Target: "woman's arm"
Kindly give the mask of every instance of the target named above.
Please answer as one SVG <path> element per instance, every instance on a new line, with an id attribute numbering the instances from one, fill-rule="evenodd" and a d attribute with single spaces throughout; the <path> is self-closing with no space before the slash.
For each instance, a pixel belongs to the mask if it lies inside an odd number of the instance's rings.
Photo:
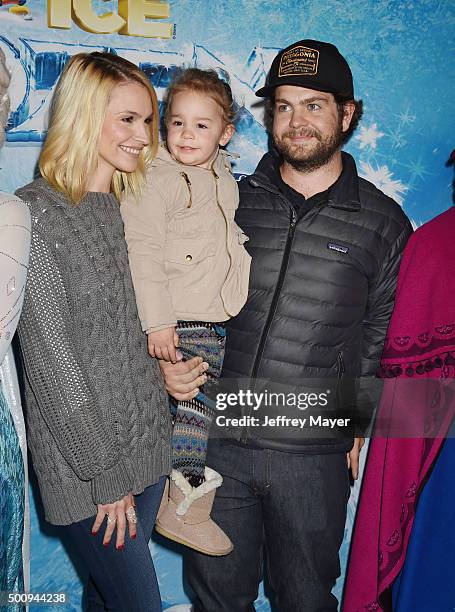
<path id="1" fill-rule="evenodd" d="M 52 434 L 61 453 L 78 477 L 85 481 L 91 481 L 92 497 L 95 504 L 106 504 L 120 499 L 132 489 L 132 481 L 111 424 L 100 411 L 96 397 L 96 390 L 90 388 L 85 379 L 83 368 L 74 346 L 71 327 L 72 323 L 65 286 L 52 250 L 44 236 L 34 229 L 32 236 L 28 279 L 22 316 L 19 326 L 19 333 L 26 374 L 41 414 Z"/>

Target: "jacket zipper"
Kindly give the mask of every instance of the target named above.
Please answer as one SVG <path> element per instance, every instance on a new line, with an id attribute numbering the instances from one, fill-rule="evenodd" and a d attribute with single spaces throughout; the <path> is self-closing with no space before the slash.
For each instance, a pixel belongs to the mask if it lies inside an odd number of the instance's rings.
<path id="1" fill-rule="evenodd" d="M 278 280 L 275 289 L 268 315 L 260 340 L 252 370 L 252 385 L 254 390 L 255 384 L 254 380 L 256 377 L 265 347 L 268 335 L 274 316 L 286 274 L 298 218 L 295 209 L 291 207 L 291 215 L 286 243 Z M 245 427 L 241 440 L 245 444 L 249 437 L 249 427 Z"/>
<path id="2" fill-rule="evenodd" d="M 260 340 L 252 370 L 252 378 L 254 379 L 257 374 L 264 350 L 269 331 L 275 314 L 277 305 L 287 270 L 296 227 L 298 218 L 295 209 L 291 207 L 291 214 L 285 248 L 278 279 L 265 325 Z"/>
<path id="3" fill-rule="evenodd" d="M 277 195 L 284 201 L 291 210 L 291 215 L 286 243 L 278 280 L 276 286 L 267 318 L 261 337 L 253 366 L 251 378 L 252 380 L 256 377 L 265 347 L 268 335 L 275 313 L 287 270 L 296 227 L 298 220 L 297 212 L 283 196 L 278 192 L 269 189 L 256 181 L 250 183 L 256 187 L 260 187 Z M 240 441 L 245 444 L 249 438 L 249 427 L 245 426 Z M 256 386 L 253 381 L 252 387 Z"/>
<path id="4" fill-rule="evenodd" d="M 342 352 L 338 352 L 338 378 L 340 378 L 344 375 L 345 371 L 345 366 Z"/>
<path id="5" fill-rule="evenodd" d="M 190 180 L 188 176 L 185 172 L 181 171 L 180 174 L 182 176 L 186 183 L 188 188 L 189 194 L 189 202 L 187 206 L 187 208 L 190 208 L 192 205 L 192 186 Z"/>
<path id="6" fill-rule="evenodd" d="M 338 353 L 337 361 L 338 377 L 336 393 L 337 407 L 338 411 L 343 405 L 343 377 L 345 373 L 345 366 L 342 352 L 340 350 Z"/>
<path id="7" fill-rule="evenodd" d="M 306 213 L 299 218 L 296 211 L 281 193 L 270 189 L 254 180 L 250 182 L 253 186 L 262 188 L 278 196 L 286 203 L 287 207 L 291 209 L 291 216 L 286 244 L 279 275 L 264 329 L 262 333 L 255 359 L 253 365 L 252 374 L 252 378 L 256 377 L 264 350 L 269 330 L 274 316 L 289 262 L 290 254 L 293 242 L 297 222 L 305 217 L 316 209 L 320 208 L 320 204 Z"/>
<path id="8" fill-rule="evenodd" d="M 226 228 L 226 249 L 228 254 L 229 260 L 229 270 L 232 265 L 232 256 L 229 250 L 229 245 L 227 240 L 228 238 L 228 231 L 229 231 L 227 218 L 221 205 L 219 199 L 219 177 L 212 165 L 211 170 L 213 176 L 215 181 L 215 195 L 217 204 L 222 213 L 225 222 Z M 227 315 L 232 318 L 234 316 L 228 312 L 223 302 L 223 304 L 225 310 Z M 221 295 L 222 302 L 223 300 Z"/>

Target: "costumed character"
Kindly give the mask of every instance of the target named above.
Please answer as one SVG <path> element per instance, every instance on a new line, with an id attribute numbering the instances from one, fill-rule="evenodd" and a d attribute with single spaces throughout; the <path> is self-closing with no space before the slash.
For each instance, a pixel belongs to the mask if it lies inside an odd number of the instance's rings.
<path id="1" fill-rule="evenodd" d="M 26 436 L 17 376 L 11 344 L 20 318 L 23 303 L 30 247 L 30 214 L 27 206 L 15 196 L 0 192 L 0 522 L 0 591 L 23 593 L 28 586 L 29 578 L 29 520 Z M 10 80 L 3 51 L 0 48 L 0 148 L 4 140 L 4 133 L 9 111 L 9 101 L 7 90 Z M 24 607 L 20 604 L 12 604 L 7 610 L 18 610 Z"/>
<path id="2" fill-rule="evenodd" d="M 422 611 L 450 609 L 455 600 L 453 569 L 455 565 L 455 488 L 453 475 L 455 470 L 455 448 L 452 423 L 455 410 L 455 269 L 454 241 L 455 231 L 455 208 L 451 208 L 417 230 L 411 237 L 405 250 L 400 270 L 394 310 L 389 328 L 381 365 L 384 386 L 363 480 L 347 575 L 343 611 L 350 612 L 381 610 Z"/>

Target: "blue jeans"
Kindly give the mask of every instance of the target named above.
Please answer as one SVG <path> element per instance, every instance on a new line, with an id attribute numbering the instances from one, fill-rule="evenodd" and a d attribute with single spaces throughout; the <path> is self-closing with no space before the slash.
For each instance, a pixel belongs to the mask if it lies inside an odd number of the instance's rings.
<path id="1" fill-rule="evenodd" d="M 211 557 L 192 551 L 186 552 L 185 563 L 186 578 L 196 595 L 193 612 L 253 612 L 265 561 L 268 592 L 275 610 L 282 612 L 320 612 L 337 611 L 337 601 L 331 591 L 340 572 L 338 551 L 343 539 L 347 505 L 350 489 L 345 453 L 318 455 L 304 455 L 264 449 L 247 448 L 236 443 L 210 438 L 206 464 L 221 473 L 224 480 L 216 495 L 211 515 L 214 520 L 226 533 L 234 544 L 234 551 L 225 557 Z"/>
<path id="2" fill-rule="evenodd" d="M 166 478 L 162 477 L 157 484 L 147 487 L 142 494 L 135 496 L 137 519 L 137 537 L 133 541 L 126 532 L 124 549 L 119 551 L 115 547 L 115 530 L 108 548 L 102 545 L 106 523 L 101 527 L 96 536 L 90 535 L 95 516 L 61 528 L 68 543 L 81 557 L 90 574 L 86 595 L 88 611 L 131 612 L 161 612 L 162 608 L 158 584 L 152 559 L 148 544 L 155 524 L 155 520 Z"/>

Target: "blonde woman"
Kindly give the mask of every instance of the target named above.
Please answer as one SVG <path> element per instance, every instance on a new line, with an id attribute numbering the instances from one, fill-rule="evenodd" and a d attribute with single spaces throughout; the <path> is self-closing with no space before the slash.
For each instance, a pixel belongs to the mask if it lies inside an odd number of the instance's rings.
<path id="1" fill-rule="evenodd" d="M 19 333 L 25 368 L 29 443 L 47 520 L 60 527 L 70 547 L 79 553 L 90 574 L 87 596 L 89 610 L 161 611 L 159 591 L 148 545 L 164 484 L 164 476 L 170 472 L 170 424 L 168 400 L 156 362 L 148 357 L 146 341 L 137 314 L 118 199 L 123 192 L 139 193 L 147 163 L 153 157 L 157 145 L 158 107 L 155 93 L 145 75 L 133 64 L 115 55 L 97 53 L 75 55 L 67 64 L 55 89 L 48 134 L 39 162 L 42 177 L 17 192 L 29 204 L 32 220 L 32 238 L 28 282 Z"/>
<path id="2" fill-rule="evenodd" d="M 17 378 L 11 345 L 20 315 L 23 301 L 30 245 L 30 214 L 27 206 L 18 197 L 0 192 L 0 465 L 0 591 L 21 592 L 28 590 L 29 548 L 29 518 L 27 492 L 27 467 L 25 430 Z M 3 52 L 0 48 L 0 148 L 4 140 L 4 130 L 9 112 L 9 99 L 7 93 L 10 77 Z M 21 604 L 12 605 L 7 608 L 13 612 L 22 608 Z"/>

